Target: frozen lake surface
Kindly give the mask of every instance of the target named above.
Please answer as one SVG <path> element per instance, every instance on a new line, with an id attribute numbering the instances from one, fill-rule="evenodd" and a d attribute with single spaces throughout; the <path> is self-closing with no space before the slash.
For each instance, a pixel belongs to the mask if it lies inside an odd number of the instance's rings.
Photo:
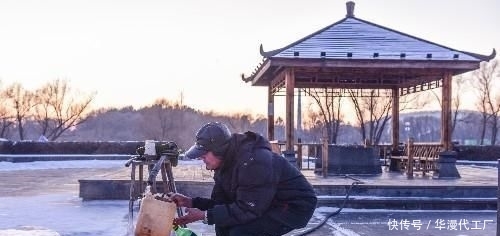
<path id="1" fill-rule="evenodd" d="M 61 235 L 73 236 L 94 235 L 99 236 L 126 235 L 128 223 L 128 201 L 90 201 L 82 202 L 78 196 L 73 194 L 49 194 L 29 197 L 5 197 L 1 198 L 0 207 L 0 229 L 19 229 L 26 226 L 44 229 L 49 229 L 57 232 Z"/>
<path id="2" fill-rule="evenodd" d="M 29 191 L 23 189 L 25 178 L 18 178 L 4 186 L 8 189 L 12 186 L 13 191 L 4 191 L 0 197 L 0 236 L 127 236 L 129 229 L 129 222 L 128 201 L 120 200 L 96 201 L 82 201 L 78 196 L 77 188 L 70 188 L 64 191 L 50 191 L 58 188 L 51 183 L 76 185 L 73 183 L 67 183 L 63 180 L 55 181 L 51 179 L 60 177 L 45 176 L 39 180 L 49 186 L 46 191 L 31 191 L 27 194 L 19 194 L 14 191 Z M 341 236 L 376 235 L 390 236 L 395 235 L 464 235 L 468 236 L 479 235 L 495 235 L 496 225 L 496 211 L 425 211 L 344 209 L 340 215 L 329 220 L 325 226 L 310 235 L 337 235 Z M 52 161 L 48 162 L 38 162 L 18 163 L 0 162 L 0 174 L 8 175 L 27 170 L 40 171 L 54 170 L 69 173 L 83 169 L 93 169 L 95 174 L 95 169 L 102 169 L 103 173 L 123 167 L 124 161 Z M 473 230 L 464 230 L 454 231 L 433 228 L 434 222 L 438 220 L 450 221 L 457 220 L 465 220 L 481 224 Z M 417 220 L 429 224 L 430 228 L 418 231 L 412 228 L 406 231 L 392 229 L 387 225 L 390 220 L 402 221 L 406 219 L 413 221 Z M 310 227 L 315 225 L 328 214 L 337 210 L 338 208 L 322 207 L 317 209 L 310 223 Z M 193 223 L 188 226 L 200 235 L 211 236 L 215 235 L 213 227 L 204 225 L 200 223 Z M 179 165 L 200 165 L 201 161 L 180 161 Z M 135 216 L 138 211 L 136 202 Z"/>
<path id="3" fill-rule="evenodd" d="M 125 160 L 74 160 L 70 161 L 46 161 L 24 162 L 13 163 L 11 162 L 4 162 L 0 161 L 0 171 L 28 170 L 55 169 L 90 169 L 95 168 L 99 169 L 118 168 L 124 168 Z M 181 165 L 201 165 L 204 163 L 200 160 L 196 160 L 182 161 L 182 160 L 178 162 Z"/>
<path id="4" fill-rule="evenodd" d="M 128 200 L 82 201 L 74 187 L 69 191 L 50 191 L 51 183 L 74 185 L 76 183 L 67 183 L 63 180 L 55 181 L 51 178 L 61 178 L 44 175 L 39 181 L 49 182 L 47 191 L 35 191 L 23 189 L 25 178 L 20 178 L 9 184 L 16 191 L 30 192 L 30 195 L 12 191 L 0 195 L 0 236 L 9 236 L 13 235 L 20 236 L 28 235 L 33 236 L 51 236 L 55 235 L 66 236 L 120 236 L 129 235 L 130 230 Z M 25 170 L 35 171 L 45 171 L 49 170 L 67 172 L 83 171 L 82 169 L 92 169 L 93 173 L 100 169 L 104 172 L 124 168 L 124 160 L 112 160 L 108 161 L 98 160 L 83 161 L 45 161 L 14 163 L 6 162 L 0 162 L 0 174 L 18 173 Z M 200 223 L 195 223 L 189 226 L 200 232 L 213 229 Z M 202 165 L 201 161 L 180 161 L 180 165 Z M 133 215 L 135 223 L 138 212 L 138 204 L 136 201 Z M 57 190 L 59 186 L 51 186 Z"/>
<path id="5" fill-rule="evenodd" d="M 76 195 L 66 194 L 50 194 L 30 197 L 0 197 L 0 236 L 114 236 L 128 236 L 128 201 L 96 201 L 82 202 Z M 417 211 L 395 210 L 370 210 L 344 209 L 340 215 L 329 220 L 322 230 L 309 235 L 325 235 L 348 236 L 375 235 L 393 236 L 398 235 L 460 235 L 465 236 L 494 235 L 496 227 L 496 213 L 492 211 Z M 442 219 L 445 223 L 451 220 L 467 220 L 471 222 L 469 230 L 460 230 L 452 231 L 448 229 L 435 229 L 435 222 Z M 412 226 L 406 231 L 390 229 L 388 225 L 389 220 L 401 221 L 406 219 L 411 222 L 418 221 L 424 223 L 423 229 L 418 230 Z M 323 219 L 327 214 L 334 212 L 337 208 L 322 207 L 317 208 L 312 220 L 313 225 Z M 197 234 L 211 236 L 215 235 L 213 229 L 200 223 L 194 223 L 189 225 Z M 477 226 L 473 225 L 473 221 L 478 222 Z M 31 229 L 40 229 L 35 232 Z"/>
<path id="6" fill-rule="evenodd" d="M 12 193 L 13 196 L 0 196 L 0 236 L 7 235 L 35 235 L 39 236 L 52 235 L 65 235 L 69 236 L 86 235 L 107 235 L 126 235 L 128 222 L 128 201 L 89 201 L 83 202 L 78 196 L 78 192 L 53 193 L 48 188 L 47 191 L 29 196 L 16 196 L 18 193 Z M 46 161 L 18 163 L 0 162 L 0 172 L 14 172 L 22 170 L 57 170 L 64 169 L 101 168 L 106 169 L 123 167 L 124 161 Z M 20 185 L 23 183 L 21 179 L 18 183 L 11 183 Z M 49 181 L 44 179 L 40 179 L 40 181 Z"/>

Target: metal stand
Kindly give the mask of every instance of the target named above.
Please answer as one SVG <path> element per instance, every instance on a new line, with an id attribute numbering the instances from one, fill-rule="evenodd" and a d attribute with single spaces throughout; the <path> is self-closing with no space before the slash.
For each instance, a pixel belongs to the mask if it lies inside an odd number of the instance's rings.
<path id="1" fill-rule="evenodd" d="M 126 166 L 131 165 L 131 177 L 130 190 L 129 211 L 131 215 L 133 212 L 133 206 L 135 201 L 141 199 L 145 190 L 146 185 L 144 179 L 144 166 L 147 166 L 150 175 L 154 165 L 158 164 L 158 160 L 150 159 L 146 156 L 136 156 L 127 162 Z M 172 164 L 169 158 L 159 158 L 165 160 L 161 164 L 161 173 L 162 179 L 163 193 L 171 193 L 169 192 L 178 193 L 176 188 L 172 170 Z M 151 189 L 151 193 L 153 194 L 157 193 L 156 178 L 153 178 Z M 139 171 L 138 188 L 136 191 L 136 180 L 135 176 L 137 166 Z M 181 207 L 177 207 L 177 213 L 179 217 L 183 215 Z"/>

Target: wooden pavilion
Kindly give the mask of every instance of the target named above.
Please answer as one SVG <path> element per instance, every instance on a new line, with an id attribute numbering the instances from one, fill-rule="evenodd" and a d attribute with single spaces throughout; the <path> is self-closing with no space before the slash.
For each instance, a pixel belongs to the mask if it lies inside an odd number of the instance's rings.
<path id="1" fill-rule="evenodd" d="M 490 60 L 495 57 L 495 50 L 488 56 L 457 50 L 410 35 L 358 18 L 354 16 L 354 2 L 346 2 L 347 13 L 345 18 L 282 48 L 265 52 L 261 44 L 260 51 L 263 59 L 250 76 L 241 75 L 244 82 L 251 82 L 251 86 L 268 86 L 268 139 L 274 141 L 274 96 L 284 94 L 286 101 L 285 133 L 286 137 L 285 146 L 287 151 L 294 151 L 294 98 L 296 89 L 315 88 L 328 88 L 334 93 L 345 95 L 347 89 L 356 90 L 359 95 L 368 90 L 385 91 L 392 97 L 392 147 L 396 149 L 399 142 L 399 100 L 400 96 L 436 88 L 442 87 L 441 146 L 444 151 L 451 150 L 451 104 L 452 76 L 479 69 L 481 62 Z"/>

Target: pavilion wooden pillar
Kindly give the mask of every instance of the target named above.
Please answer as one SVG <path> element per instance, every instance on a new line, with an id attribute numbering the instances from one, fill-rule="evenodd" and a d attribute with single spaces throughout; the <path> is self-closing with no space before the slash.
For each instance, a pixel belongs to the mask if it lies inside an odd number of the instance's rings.
<path id="1" fill-rule="evenodd" d="M 286 138 L 286 152 L 294 152 L 294 97 L 295 77 L 293 68 L 291 68 L 286 70 L 285 77 L 286 102 L 285 134 Z"/>
<path id="2" fill-rule="evenodd" d="M 437 164 L 437 170 L 433 174 L 433 178 L 459 178 L 461 177 L 456 166 L 457 153 L 452 150 L 451 135 L 452 135 L 451 124 L 451 103 L 452 81 L 452 75 L 450 72 L 446 72 L 442 80 L 442 109 L 441 120 L 442 124 L 441 129 L 441 138 L 442 152 L 439 153 L 439 158 Z"/>
<path id="3" fill-rule="evenodd" d="M 451 128 L 451 103 L 452 81 L 452 74 L 448 72 L 444 75 L 442 82 L 442 103 L 441 126 L 441 144 L 444 151 L 448 151 L 452 149 L 451 140 L 452 131 Z"/>
<path id="4" fill-rule="evenodd" d="M 399 140 L 399 89 L 397 88 L 392 88 L 392 100 L 393 98 L 392 105 L 392 150 L 398 150 Z"/>
<path id="5" fill-rule="evenodd" d="M 274 140 L 274 98 L 273 89 L 271 85 L 268 88 L 268 122 L 267 126 L 268 136 L 268 140 Z"/>

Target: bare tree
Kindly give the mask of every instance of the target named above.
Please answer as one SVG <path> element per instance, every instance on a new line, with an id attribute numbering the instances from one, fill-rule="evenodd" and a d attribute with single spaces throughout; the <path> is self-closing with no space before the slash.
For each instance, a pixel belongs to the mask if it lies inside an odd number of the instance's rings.
<path id="1" fill-rule="evenodd" d="M 0 105 L 0 138 L 6 138 L 9 136 L 10 130 L 9 128 L 13 126 L 14 123 L 11 116 L 9 114 L 5 106 Z"/>
<path id="2" fill-rule="evenodd" d="M 196 115 L 194 116 L 190 116 L 193 111 L 186 106 L 181 104 L 179 101 L 172 101 L 165 98 L 160 98 L 155 100 L 155 101 L 152 105 L 144 107 L 139 110 L 142 115 L 143 122 L 140 126 L 140 133 L 142 133 L 145 138 L 164 141 L 169 140 L 184 144 L 191 144 L 193 139 L 191 134 L 186 136 L 181 134 L 192 132 L 193 134 L 204 121 L 199 119 L 200 117 Z"/>
<path id="3" fill-rule="evenodd" d="M 167 137 L 168 132 L 173 128 L 174 124 L 174 120 L 170 117 L 169 110 L 171 111 L 173 106 L 172 105 L 169 101 L 164 98 L 162 99 L 158 99 L 155 103 L 153 107 L 155 108 L 159 122 L 159 127 L 158 127 L 161 133 L 159 139 L 160 140 L 165 140 Z"/>
<path id="4" fill-rule="evenodd" d="M 464 86 L 463 86 L 466 80 L 466 78 L 462 76 L 458 76 L 452 80 L 453 82 L 452 93 L 454 92 L 452 99 L 452 115 L 453 113 L 451 124 L 452 125 L 451 130 L 452 135 L 457 125 L 458 119 L 460 113 L 461 101 L 462 95 L 464 91 Z"/>
<path id="5" fill-rule="evenodd" d="M 327 88 L 313 88 L 305 91 L 314 101 L 319 111 L 320 116 L 314 116 L 317 118 L 321 117 L 321 119 L 319 120 L 326 130 L 327 138 L 329 143 L 337 143 L 337 140 L 341 123 L 343 118 L 340 111 L 341 109 L 341 105 L 342 97 L 332 92 Z M 318 120 L 312 120 L 314 125 L 318 125 Z"/>
<path id="6" fill-rule="evenodd" d="M 235 113 L 230 116 L 226 116 L 225 119 L 226 122 L 232 131 L 236 132 L 244 132 L 250 130 L 250 128 L 253 118 L 251 114 L 241 113 Z"/>
<path id="7" fill-rule="evenodd" d="M 6 91 L 2 90 L 0 92 L 0 138 L 7 138 L 8 135 L 10 130 L 9 129 L 14 123 L 12 114 L 10 113 L 8 108 L 7 103 Z"/>
<path id="8" fill-rule="evenodd" d="M 285 136 L 285 120 L 281 117 L 279 116 L 275 119 L 274 124 L 274 138 L 277 140 L 284 140 Z"/>
<path id="9" fill-rule="evenodd" d="M 88 118 L 85 114 L 89 108 L 90 104 L 94 98 L 95 92 L 87 96 L 81 96 L 77 94 L 71 94 L 72 91 L 66 80 L 55 79 L 56 80 L 49 82 L 36 91 L 35 94 L 36 107 L 34 116 L 41 128 L 41 134 L 51 141 L 56 140 L 62 134 L 69 129 L 75 127 L 84 122 Z"/>
<path id="10" fill-rule="evenodd" d="M 320 142 L 321 138 L 323 138 L 323 134 L 322 130 L 324 130 L 324 125 L 322 120 L 320 112 L 314 110 L 313 107 L 316 104 L 310 103 L 306 113 L 305 114 L 306 116 L 304 120 L 304 128 L 305 128 L 310 131 L 309 132 L 312 138 L 311 142 Z"/>
<path id="11" fill-rule="evenodd" d="M 453 135 L 453 133 L 458 122 L 463 121 L 458 119 L 460 116 L 460 110 L 462 103 L 462 98 L 466 88 L 465 89 L 464 85 L 468 80 L 467 78 L 462 75 L 461 75 L 454 77 L 452 80 L 453 85 L 452 86 L 452 94 L 453 92 L 452 101 L 452 112 L 451 131 Z M 431 94 L 434 96 L 440 107 L 441 107 L 442 102 L 441 101 L 441 93 L 436 93 L 435 88 L 434 90 L 430 90 Z"/>
<path id="12" fill-rule="evenodd" d="M 392 97 L 375 97 L 376 91 L 371 89 L 370 96 L 366 97 L 356 97 L 353 90 L 349 90 L 351 96 L 351 100 L 354 106 L 355 111 L 357 118 L 361 135 L 363 140 L 368 140 L 372 144 L 378 144 L 381 138 L 385 127 L 390 118 L 389 114 L 390 114 L 392 106 Z"/>
<path id="13" fill-rule="evenodd" d="M 484 145 L 484 141 L 486 132 L 486 128 L 488 119 L 487 106 L 486 107 L 487 102 L 487 98 L 485 93 L 481 92 L 481 86 L 480 84 L 476 84 L 476 88 L 478 91 L 478 100 L 476 104 L 476 106 L 481 115 L 480 120 L 480 135 L 479 139 L 480 141 L 479 145 Z"/>
<path id="14" fill-rule="evenodd" d="M 500 107 L 500 94 L 495 94 L 495 78 L 498 78 L 499 74 L 498 75 L 499 64 L 498 60 L 494 60 L 488 63 L 486 62 L 481 63 L 480 68 L 473 73 L 475 79 L 472 83 L 472 85 L 476 90 L 478 98 L 477 106 L 478 110 L 481 114 L 481 123 L 480 144 L 483 146 L 487 128 L 489 122 L 491 133 L 491 142 L 492 146 L 496 143 L 496 139 L 499 127 L 498 128 Z"/>
<path id="15" fill-rule="evenodd" d="M 14 112 L 14 118 L 17 125 L 18 134 L 20 140 L 24 140 L 25 136 L 24 125 L 28 116 L 34 105 L 34 97 L 32 93 L 24 88 L 20 83 L 14 83 L 7 87 L 5 91 L 6 100 L 8 105 L 7 106 L 12 108 Z"/>
<path id="16" fill-rule="evenodd" d="M 488 101 L 488 105 L 490 112 L 490 117 L 491 141 L 491 145 L 495 145 L 497 142 L 497 138 L 499 129 L 500 103 L 500 96 L 495 96 L 494 99 Z"/>
<path id="17" fill-rule="evenodd" d="M 491 136 L 491 145 L 496 145 L 497 136 L 499 128 L 500 108 L 500 94 L 496 93 L 496 89 L 499 84 L 497 78 L 500 78 L 499 64 L 498 60 L 494 60 L 489 63 L 489 65 L 486 65 L 485 73 L 481 76 L 487 76 L 491 77 L 492 83 L 492 87 L 490 96 L 488 96 L 488 108 L 490 115 L 490 120 L 489 118 L 490 124 Z"/>

